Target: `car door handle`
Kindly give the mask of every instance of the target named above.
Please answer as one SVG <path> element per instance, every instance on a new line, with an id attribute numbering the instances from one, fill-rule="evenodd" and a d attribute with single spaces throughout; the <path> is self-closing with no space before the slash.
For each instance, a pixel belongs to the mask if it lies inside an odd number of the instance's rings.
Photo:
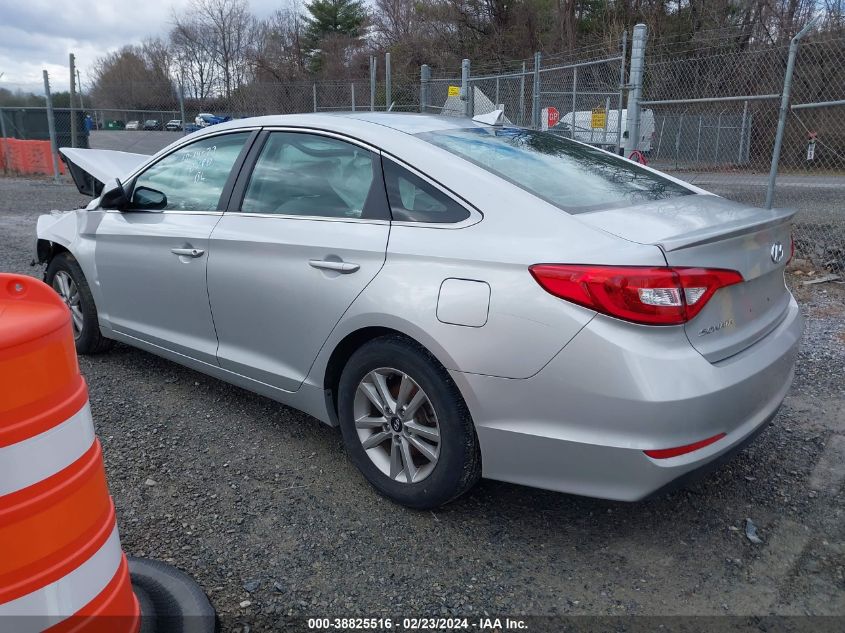
<path id="1" fill-rule="evenodd" d="M 195 258 L 201 257 L 205 251 L 201 249 L 189 248 L 174 248 L 170 250 L 174 254 L 181 256 L 185 256 Z"/>
<path id="2" fill-rule="evenodd" d="M 339 272 L 345 274 L 354 273 L 360 269 L 360 265 L 355 263 L 329 260 L 309 260 L 309 265 L 314 268 Z"/>

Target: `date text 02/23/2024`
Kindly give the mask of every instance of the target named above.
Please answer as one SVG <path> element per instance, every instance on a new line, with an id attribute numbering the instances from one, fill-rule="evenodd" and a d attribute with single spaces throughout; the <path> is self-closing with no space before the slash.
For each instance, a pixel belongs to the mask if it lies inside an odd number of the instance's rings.
<path id="1" fill-rule="evenodd" d="M 308 630 L 321 631 L 346 630 L 394 631 L 424 631 L 469 630 L 488 631 L 492 632 L 510 630 L 527 630 L 527 625 L 524 620 L 511 618 L 485 617 L 474 619 L 467 618 L 421 617 L 410 617 L 398 619 L 388 618 L 351 618 L 307 618 Z"/>

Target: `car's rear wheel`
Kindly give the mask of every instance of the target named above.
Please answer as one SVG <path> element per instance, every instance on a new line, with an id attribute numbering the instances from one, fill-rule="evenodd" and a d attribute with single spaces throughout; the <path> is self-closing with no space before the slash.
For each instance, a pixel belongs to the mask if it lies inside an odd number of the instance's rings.
<path id="1" fill-rule="evenodd" d="M 443 367 L 423 348 L 400 336 L 386 336 L 370 341 L 353 354 L 343 371 L 339 385 L 338 404 L 340 424 L 347 453 L 365 477 L 379 492 L 401 504 L 419 509 L 439 506 L 463 494 L 479 479 L 481 467 L 478 443 L 471 417 L 457 388 Z"/>
<path id="2" fill-rule="evenodd" d="M 81 354 L 93 354 L 107 351 L 114 342 L 102 336 L 100 331 L 97 313 L 92 294 L 80 266 L 77 261 L 70 253 L 62 252 L 52 258 L 45 274 L 45 280 L 57 293 L 69 308 L 71 315 L 71 322 L 77 352 Z"/>

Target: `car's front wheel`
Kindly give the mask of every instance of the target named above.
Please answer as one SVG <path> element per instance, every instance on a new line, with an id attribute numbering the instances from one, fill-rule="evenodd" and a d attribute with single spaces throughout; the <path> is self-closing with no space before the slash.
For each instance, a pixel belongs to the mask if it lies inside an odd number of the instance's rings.
<path id="1" fill-rule="evenodd" d="M 48 266 L 45 275 L 45 280 L 58 294 L 69 308 L 71 315 L 71 322 L 77 353 L 82 354 L 94 354 L 108 350 L 114 342 L 102 336 L 100 331 L 97 313 L 92 294 L 80 266 L 75 258 L 69 252 L 62 252 L 53 257 Z"/>
<path id="2" fill-rule="evenodd" d="M 400 336 L 384 336 L 369 342 L 357 350 L 349 360 L 341 376 L 338 397 L 338 408 L 341 430 L 348 455 L 365 477 L 379 492 L 401 504 L 420 509 L 439 506 L 463 494 L 478 481 L 481 470 L 480 453 L 473 423 L 460 393 L 444 368 L 423 348 Z"/>

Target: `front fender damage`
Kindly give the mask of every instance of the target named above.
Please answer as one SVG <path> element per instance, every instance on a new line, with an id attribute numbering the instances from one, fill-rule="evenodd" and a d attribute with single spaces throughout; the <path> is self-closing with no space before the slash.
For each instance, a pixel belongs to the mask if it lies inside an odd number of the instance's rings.
<path id="1" fill-rule="evenodd" d="M 49 214 L 45 214 L 38 217 L 36 228 L 36 236 L 37 234 L 35 260 L 39 264 L 47 263 L 55 253 L 58 246 L 62 250 L 72 251 L 72 247 L 79 233 L 79 215 L 77 211 L 54 211 Z"/>

